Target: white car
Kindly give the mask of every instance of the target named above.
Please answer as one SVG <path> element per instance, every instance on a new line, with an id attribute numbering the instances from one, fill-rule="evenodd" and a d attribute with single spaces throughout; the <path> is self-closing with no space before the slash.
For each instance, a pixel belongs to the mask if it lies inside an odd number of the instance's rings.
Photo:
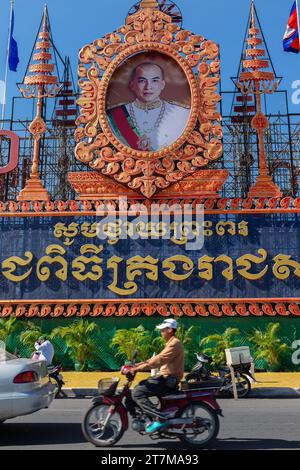
<path id="1" fill-rule="evenodd" d="M 35 360 L 18 358 L 6 352 L 4 355 L 0 356 L 0 423 L 16 417 L 33 413 L 41 409 L 49 407 L 53 400 L 55 395 L 55 387 L 49 380 L 48 372 L 45 361 L 39 361 Z"/>

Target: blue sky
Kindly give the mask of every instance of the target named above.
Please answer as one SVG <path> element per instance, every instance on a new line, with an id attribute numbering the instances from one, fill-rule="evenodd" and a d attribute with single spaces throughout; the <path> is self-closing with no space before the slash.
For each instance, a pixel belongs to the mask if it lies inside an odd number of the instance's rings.
<path id="1" fill-rule="evenodd" d="M 135 0 L 47 0 L 53 35 L 56 45 L 62 56 L 70 55 L 75 76 L 76 72 L 78 52 L 81 47 L 108 32 L 112 31 L 123 24 L 128 11 Z M 212 1 L 196 0 L 176 0 L 177 5 L 181 8 L 184 18 L 184 27 L 215 41 L 221 45 L 222 73 L 222 88 L 230 91 L 233 87 L 230 77 L 235 75 L 237 71 L 251 0 L 216 0 Z M 300 105 L 293 105 L 291 101 L 292 89 L 292 83 L 296 80 L 300 80 L 300 55 L 282 52 L 282 39 L 293 0 L 256 0 L 256 6 L 277 74 L 284 77 L 281 87 L 287 89 L 290 97 L 289 102 L 291 112 L 300 113 Z M 8 106 L 10 110 L 10 97 L 19 93 L 14 83 L 22 80 L 32 48 L 43 10 L 44 0 L 15 0 L 15 38 L 18 42 L 20 61 L 18 72 L 9 74 L 9 85 Z M 4 79 L 5 62 L 9 17 L 9 0 L 0 0 L 0 80 Z"/>

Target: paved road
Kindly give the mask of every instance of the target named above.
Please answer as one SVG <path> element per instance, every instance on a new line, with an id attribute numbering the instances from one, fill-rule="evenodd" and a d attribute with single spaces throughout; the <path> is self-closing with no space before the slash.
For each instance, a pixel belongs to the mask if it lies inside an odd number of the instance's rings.
<path id="1" fill-rule="evenodd" d="M 298 399 L 248 399 L 235 402 L 231 400 L 220 400 L 225 417 L 221 419 L 221 427 L 218 440 L 214 448 L 227 450 L 266 449 L 300 449 L 300 403 Z M 95 450 L 93 446 L 86 442 L 81 432 L 80 424 L 83 416 L 89 404 L 89 400 L 70 399 L 66 400 L 56 400 L 48 410 L 44 410 L 32 415 L 7 422 L 0 426 L 0 449 L 44 449 L 64 449 L 73 450 L 86 449 Z M 153 441 L 148 437 L 143 437 L 132 431 L 128 431 L 115 448 L 123 450 L 130 449 L 143 449 L 155 451 L 163 449 L 171 450 L 173 449 L 180 450 L 180 443 L 176 441 L 167 442 Z"/>

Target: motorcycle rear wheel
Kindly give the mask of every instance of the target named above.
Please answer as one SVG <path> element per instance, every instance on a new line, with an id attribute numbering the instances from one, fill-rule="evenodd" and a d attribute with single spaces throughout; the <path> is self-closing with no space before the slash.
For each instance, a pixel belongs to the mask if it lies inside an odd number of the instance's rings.
<path id="1" fill-rule="evenodd" d="M 119 413 L 115 412 L 111 417 L 111 418 L 104 430 L 103 425 L 107 417 L 110 406 L 103 404 L 97 405 L 90 408 L 85 415 L 82 425 L 82 431 L 86 439 L 97 447 L 107 447 L 112 446 L 118 442 L 122 438 L 124 431 L 121 417 Z"/>
<path id="2" fill-rule="evenodd" d="M 185 408 L 182 413 L 180 417 L 183 418 L 192 417 L 199 422 L 198 433 L 196 429 L 195 432 L 187 430 L 186 434 L 180 436 L 180 439 L 187 447 L 197 449 L 205 448 L 213 442 L 216 438 L 219 432 L 219 418 L 216 412 L 209 406 L 203 403 L 192 403 Z"/>
<path id="3" fill-rule="evenodd" d="M 246 375 L 244 374 L 240 374 L 239 380 L 236 376 L 235 379 L 237 388 L 237 392 L 238 398 L 244 398 L 248 396 L 251 390 L 251 385 L 250 381 Z M 233 388 L 231 387 L 229 391 L 231 396 L 233 397 L 234 396 L 233 392 Z"/>
<path id="4" fill-rule="evenodd" d="M 55 398 L 66 398 L 67 395 L 62 391 L 62 387 L 63 383 L 57 378 L 55 377 L 51 377 L 50 375 L 50 380 L 55 386 Z"/>

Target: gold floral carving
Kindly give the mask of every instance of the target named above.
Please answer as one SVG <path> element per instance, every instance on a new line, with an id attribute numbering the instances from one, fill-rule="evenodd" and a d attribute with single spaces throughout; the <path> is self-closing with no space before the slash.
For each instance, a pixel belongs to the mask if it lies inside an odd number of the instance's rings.
<path id="1" fill-rule="evenodd" d="M 137 195 L 135 199 L 128 198 L 126 205 L 117 197 L 112 197 L 110 193 L 108 202 L 103 196 L 103 199 L 78 200 L 72 200 L 64 201 L 60 200 L 50 201 L 16 201 L 10 200 L 6 202 L 0 201 L 0 218 L 13 217 L 28 217 L 26 216 L 46 217 L 58 214 L 63 216 L 86 215 L 95 215 L 99 206 L 104 207 L 107 203 L 107 208 L 112 207 L 118 212 L 120 210 L 136 210 L 137 201 L 141 200 L 143 196 Z M 205 210 L 216 214 L 221 212 L 226 214 L 235 213 L 263 213 L 277 213 L 281 214 L 296 213 L 300 213 L 300 197 L 294 198 L 290 197 L 263 197 L 255 198 L 249 197 L 245 199 L 239 198 L 212 198 L 198 197 L 194 199 L 193 205 L 200 203 L 204 204 Z M 181 190 L 182 198 L 173 199 L 172 195 L 166 199 L 164 196 L 164 205 L 173 206 L 175 199 L 178 204 L 182 205 L 191 203 L 191 198 L 186 196 Z M 83 178 L 78 180 L 78 184 L 97 184 L 102 176 L 95 181 L 95 175 L 92 175 L 89 182 L 86 178 L 86 173 L 83 173 Z M 142 202 L 150 208 L 153 201 L 144 201 Z M 154 200 L 161 201 L 161 195 Z"/>
<path id="2" fill-rule="evenodd" d="M 45 121 L 43 120 L 41 116 L 37 116 L 32 122 L 29 127 L 29 129 L 31 133 L 34 137 L 36 139 L 40 139 L 42 136 L 46 131 L 47 130 Z"/>
<path id="3" fill-rule="evenodd" d="M 148 198 L 207 165 L 222 156 L 222 138 L 221 117 L 218 111 L 218 104 L 221 98 L 217 91 L 220 75 L 219 49 L 216 44 L 179 27 L 172 23 L 172 18 L 155 8 L 156 2 L 146 2 L 138 12 L 128 17 L 126 25 L 85 47 L 79 53 L 79 83 L 82 93 L 78 101 L 81 113 L 77 120 L 76 140 L 77 144 L 75 151 L 76 158 L 83 163 Z M 137 53 L 149 50 L 159 52 L 173 58 L 184 71 L 190 87 L 192 99 L 192 107 L 189 121 L 183 134 L 176 142 L 160 151 L 150 152 L 133 150 L 120 142 L 111 131 L 106 114 L 106 97 L 111 78 L 118 67 L 128 58 Z"/>
<path id="4" fill-rule="evenodd" d="M 178 182 L 172 184 L 166 189 L 161 191 L 158 196 L 163 199 L 167 198 L 180 197 L 185 193 L 185 197 L 190 197 L 219 198 L 219 192 L 230 174 L 228 170 L 212 169 L 196 170 L 192 175 L 191 175 Z M 112 199 L 122 195 L 132 198 L 138 198 L 137 193 L 116 182 L 96 171 L 88 172 L 70 172 L 68 175 L 68 180 L 78 195 L 78 199 L 83 200 L 100 200 L 107 197 Z"/>
<path id="5" fill-rule="evenodd" d="M 72 185 L 76 192 L 79 194 L 80 200 L 98 200 L 104 197 L 116 197 L 121 196 L 136 197 L 136 193 L 113 180 L 105 176 L 98 172 L 94 171 L 92 172 L 70 172 L 68 175 L 68 180 Z"/>

